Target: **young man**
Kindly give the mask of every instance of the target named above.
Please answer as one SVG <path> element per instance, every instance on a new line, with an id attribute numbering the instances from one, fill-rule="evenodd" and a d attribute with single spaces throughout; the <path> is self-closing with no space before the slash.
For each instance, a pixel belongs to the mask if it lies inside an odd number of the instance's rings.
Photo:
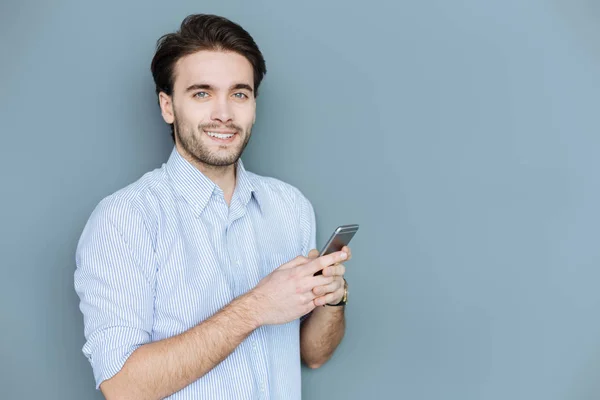
<path id="1" fill-rule="evenodd" d="M 346 291 L 343 260 L 350 260 L 350 248 L 320 258 L 315 248 L 315 216 L 310 202 L 295 188 L 275 179 L 258 176 L 245 170 L 239 158 L 250 138 L 255 116 L 257 90 L 266 71 L 264 59 L 251 36 L 240 26 L 219 16 L 194 15 L 185 18 L 178 32 L 161 37 L 151 66 L 163 120 L 170 124 L 175 145 L 168 162 L 101 201 L 92 214 L 80 238 L 76 256 L 75 286 L 84 318 L 86 343 L 82 349 L 92 365 L 97 385 L 107 399 L 158 399 L 168 397 L 180 399 L 300 399 L 300 359 L 313 369 L 327 361 L 343 338 Z"/>

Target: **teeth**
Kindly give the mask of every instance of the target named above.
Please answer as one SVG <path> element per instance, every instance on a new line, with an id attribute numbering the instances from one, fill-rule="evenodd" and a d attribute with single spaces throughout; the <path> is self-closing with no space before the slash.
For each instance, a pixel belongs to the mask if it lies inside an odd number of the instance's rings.
<path id="1" fill-rule="evenodd" d="M 207 132 L 207 133 L 209 136 L 221 139 L 226 139 L 230 138 L 235 134 L 225 134 L 213 132 Z"/>

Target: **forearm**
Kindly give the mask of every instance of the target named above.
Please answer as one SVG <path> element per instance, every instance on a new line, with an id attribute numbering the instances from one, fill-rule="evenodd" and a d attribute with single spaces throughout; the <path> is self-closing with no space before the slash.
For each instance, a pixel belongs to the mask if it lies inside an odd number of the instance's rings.
<path id="1" fill-rule="evenodd" d="M 228 356 L 259 324 L 253 308 L 253 294 L 249 293 L 233 301 L 213 316 L 200 324 L 177 336 L 144 345 L 132 353 L 119 373 L 101 384 L 101 390 L 107 399 L 162 399 L 180 390 L 203 376 Z"/>
<path id="2" fill-rule="evenodd" d="M 312 313 L 303 323 L 301 327 L 300 337 L 301 345 L 301 357 L 305 364 L 311 368 L 317 368 L 324 364 L 332 355 L 344 336 L 345 328 L 345 324 L 344 307 L 325 306 L 315 308 Z"/>

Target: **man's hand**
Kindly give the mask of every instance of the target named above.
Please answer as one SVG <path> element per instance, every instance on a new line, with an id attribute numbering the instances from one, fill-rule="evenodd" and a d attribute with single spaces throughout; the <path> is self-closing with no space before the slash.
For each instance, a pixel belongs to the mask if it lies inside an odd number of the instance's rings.
<path id="1" fill-rule="evenodd" d="M 344 272 L 343 265 L 338 264 L 348 258 L 349 253 L 341 251 L 317 258 L 308 258 L 300 256 L 281 266 L 260 281 L 258 285 L 248 294 L 255 299 L 255 308 L 260 325 L 281 324 L 297 319 L 313 310 L 316 305 L 314 301 L 317 296 L 313 289 L 317 287 L 326 288 L 332 288 L 332 284 L 336 281 L 337 273 Z M 324 275 L 314 276 L 315 271 L 324 270 Z"/>
<path id="2" fill-rule="evenodd" d="M 337 304 L 343 299 L 344 293 L 344 281 L 345 265 L 337 263 L 323 269 L 323 277 L 331 277 L 334 279 L 330 282 L 313 288 L 313 292 L 316 297 L 313 302 L 315 306 L 321 306 L 327 304 Z M 344 246 L 341 251 L 348 255 L 345 261 L 349 261 L 351 258 L 351 251 L 348 246 Z M 318 259 L 318 250 L 314 249 L 309 252 L 308 259 Z"/>

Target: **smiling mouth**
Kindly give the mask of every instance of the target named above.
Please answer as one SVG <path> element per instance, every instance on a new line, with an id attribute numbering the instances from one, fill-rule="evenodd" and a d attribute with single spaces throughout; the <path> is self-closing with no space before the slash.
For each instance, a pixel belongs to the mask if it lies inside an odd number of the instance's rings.
<path id="1" fill-rule="evenodd" d="M 212 139 L 218 142 L 225 143 L 232 141 L 232 140 L 237 133 L 238 132 L 220 132 L 208 131 L 204 131 L 206 135 L 210 137 Z"/>

